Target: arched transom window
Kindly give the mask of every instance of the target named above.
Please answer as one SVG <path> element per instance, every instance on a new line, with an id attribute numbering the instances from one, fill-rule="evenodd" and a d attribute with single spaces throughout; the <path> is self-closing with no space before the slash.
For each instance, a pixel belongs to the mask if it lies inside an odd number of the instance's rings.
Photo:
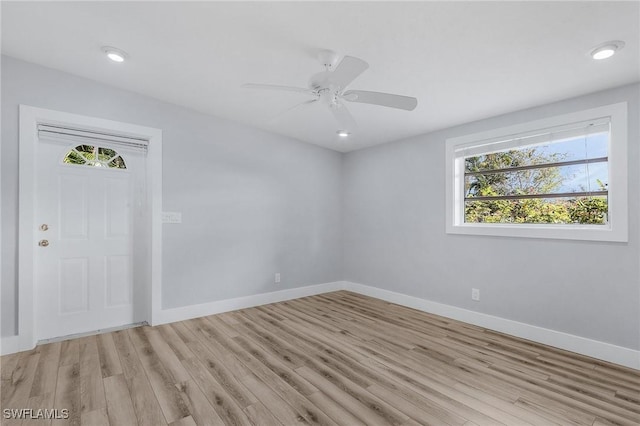
<path id="1" fill-rule="evenodd" d="M 62 161 L 67 164 L 91 166 L 92 167 L 99 167 L 115 169 L 127 169 L 123 159 L 115 150 L 108 148 L 91 145 L 78 145 L 69 151 Z"/>

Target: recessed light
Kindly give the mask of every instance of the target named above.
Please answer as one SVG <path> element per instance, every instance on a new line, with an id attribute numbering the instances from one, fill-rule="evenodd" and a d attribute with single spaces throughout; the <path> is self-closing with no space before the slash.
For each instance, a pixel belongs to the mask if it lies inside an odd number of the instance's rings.
<path id="1" fill-rule="evenodd" d="M 625 43 L 622 41 L 610 41 L 600 45 L 592 50 L 590 54 L 592 58 L 596 60 L 600 60 L 608 58 L 614 55 L 614 54 L 625 46 Z"/>
<path id="2" fill-rule="evenodd" d="M 128 55 L 123 51 L 119 49 L 113 47 L 107 46 L 103 46 L 102 50 L 107 56 L 110 60 L 114 61 L 119 63 L 124 62 Z"/>
<path id="3" fill-rule="evenodd" d="M 345 130 L 338 130 L 337 133 L 339 137 L 344 138 L 348 137 L 351 134 Z"/>
<path id="4" fill-rule="evenodd" d="M 111 52 L 107 54 L 108 58 L 115 62 L 122 62 L 124 61 L 124 57 L 117 53 Z"/>

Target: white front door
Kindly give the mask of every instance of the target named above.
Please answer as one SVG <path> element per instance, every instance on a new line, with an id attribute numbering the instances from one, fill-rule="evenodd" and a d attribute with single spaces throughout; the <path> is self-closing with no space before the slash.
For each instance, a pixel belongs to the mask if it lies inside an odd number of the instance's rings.
<path id="1" fill-rule="evenodd" d="M 35 216 L 39 245 L 36 249 L 35 264 L 36 339 L 42 340 L 136 323 L 137 295 L 146 294 L 136 290 L 134 277 L 141 276 L 135 272 L 136 262 L 144 263 L 144 256 L 134 256 L 135 227 L 144 215 L 144 153 L 110 148 L 96 141 L 76 143 L 45 139 L 39 139 L 36 162 Z"/>

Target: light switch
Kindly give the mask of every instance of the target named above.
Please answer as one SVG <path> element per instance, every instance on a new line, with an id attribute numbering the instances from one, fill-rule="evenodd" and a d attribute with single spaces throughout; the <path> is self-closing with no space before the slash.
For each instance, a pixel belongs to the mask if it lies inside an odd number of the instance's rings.
<path id="1" fill-rule="evenodd" d="M 162 212 L 162 223 L 171 223 L 173 224 L 182 223 L 182 219 L 181 212 Z"/>

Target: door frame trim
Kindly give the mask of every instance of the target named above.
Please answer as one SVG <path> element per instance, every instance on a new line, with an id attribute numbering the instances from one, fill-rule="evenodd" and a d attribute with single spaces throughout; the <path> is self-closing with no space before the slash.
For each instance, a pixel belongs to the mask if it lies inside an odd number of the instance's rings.
<path id="1" fill-rule="evenodd" d="M 145 138 L 149 140 L 146 161 L 146 184 L 151 220 L 150 253 L 150 284 L 148 282 L 145 318 L 147 322 L 153 323 L 161 308 L 162 236 L 161 212 L 162 208 L 162 130 L 154 128 L 93 117 L 28 106 L 20 104 L 19 115 L 19 219 L 18 242 L 18 332 L 15 343 L 19 351 L 31 349 L 37 344 L 34 299 L 34 251 L 37 244 L 35 220 L 34 216 L 35 198 L 36 170 L 34 158 L 38 148 L 38 124 L 56 124 L 97 131 L 110 131 L 125 135 Z"/>

